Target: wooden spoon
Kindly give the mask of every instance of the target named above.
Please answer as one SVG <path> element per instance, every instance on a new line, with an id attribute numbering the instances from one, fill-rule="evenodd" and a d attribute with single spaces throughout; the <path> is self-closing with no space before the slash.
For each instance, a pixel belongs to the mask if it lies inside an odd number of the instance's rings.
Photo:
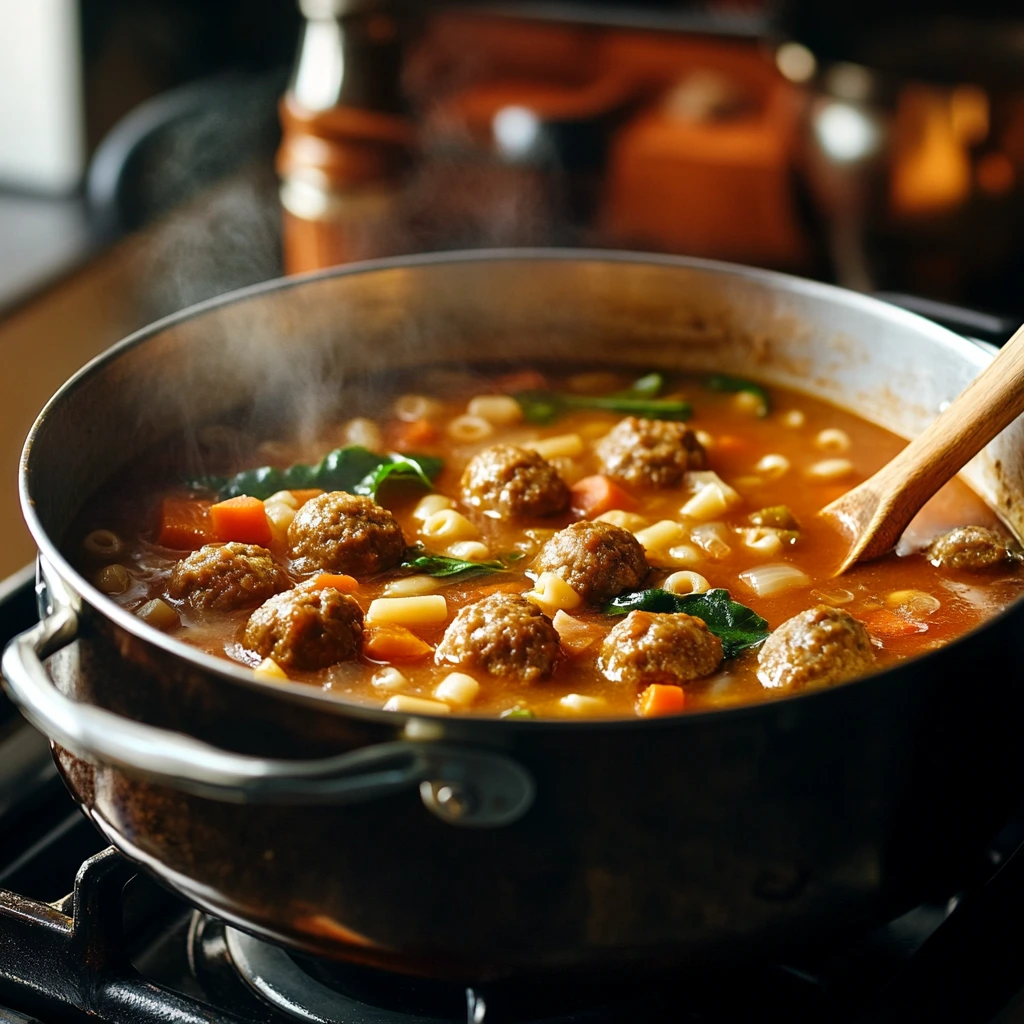
<path id="1" fill-rule="evenodd" d="M 874 475 L 821 510 L 819 514 L 835 520 L 854 540 L 835 574 L 840 575 L 857 562 L 875 559 L 891 550 L 908 525 L 928 499 L 990 441 L 1024 411 L 1024 326 L 1018 329 L 983 372 L 918 436 Z"/>

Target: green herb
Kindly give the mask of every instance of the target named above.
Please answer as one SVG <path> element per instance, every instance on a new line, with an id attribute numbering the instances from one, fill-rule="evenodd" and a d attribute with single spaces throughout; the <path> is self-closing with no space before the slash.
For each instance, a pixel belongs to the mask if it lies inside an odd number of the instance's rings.
<path id="1" fill-rule="evenodd" d="M 420 573 L 439 578 L 446 578 L 456 576 L 484 575 L 507 570 L 504 561 L 473 562 L 447 556 L 425 553 L 417 554 L 423 549 L 414 549 L 411 553 L 417 556 L 403 560 L 400 567 L 415 570 Z"/>
<path id="2" fill-rule="evenodd" d="M 664 378 L 660 373 L 654 372 L 639 378 L 627 390 L 608 396 L 588 396 L 549 391 L 524 391 L 513 396 L 521 406 L 525 421 L 536 424 L 549 424 L 565 413 L 576 409 L 588 409 L 610 411 L 656 419 L 687 420 L 692 411 L 689 401 L 656 398 L 664 386 Z"/>
<path id="3" fill-rule="evenodd" d="M 401 479 L 413 481 L 432 489 L 431 481 L 440 471 L 444 462 L 438 457 L 392 453 L 381 455 L 359 446 L 349 446 L 331 451 L 319 462 L 313 465 L 297 464 L 284 469 L 266 466 L 240 472 L 232 477 L 203 477 L 188 482 L 193 489 L 214 491 L 220 500 L 246 495 L 265 500 L 277 491 L 316 488 L 326 490 L 343 490 L 376 498 L 378 489 L 386 480 Z"/>
<path id="4" fill-rule="evenodd" d="M 760 644 L 770 633 L 767 621 L 745 606 L 732 600 L 726 589 L 714 589 L 702 594 L 677 595 L 661 589 L 652 589 L 621 595 L 603 606 L 602 612 L 612 615 L 624 615 L 635 610 L 654 612 L 683 612 L 702 619 L 710 631 L 722 641 L 724 657 L 730 658 L 753 646 Z"/>
<path id="5" fill-rule="evenodd" d="M 503 719 L 534 719 L 535 715 L 533 711 L 528 708 L 518 706 L 501 711 L 499 718 Z"/>
<path id="6" fill-rule="evenodd" d="M 728 393 L 749 393 L 757 397 L 760 402 L 758 417 L 766 417 L 770 410 L 770 399 L 766 390 L 758 384 L 741 378 L 725 375 L 713 375 L 707 379 L 707 385 L 711 390 Z"/>

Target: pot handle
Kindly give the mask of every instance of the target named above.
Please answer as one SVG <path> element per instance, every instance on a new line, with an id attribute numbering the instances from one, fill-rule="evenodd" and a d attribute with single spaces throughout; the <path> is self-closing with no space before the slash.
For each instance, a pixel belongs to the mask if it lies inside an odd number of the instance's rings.
<path id="1" fill-rule="evenodd" d="M 42 660 L 76 638 L 79 618 L 69 602 L 55 601 L 51 613 L 36 625 L 11 640 L 3 652 L 2 669 L 6 690 L 28 720 L 55 742 L 88 761 L 113 766 L 157 784 L 229 803 L 280 804 L 345 804 L 373 799 L 418 785 L 424 806 L 449 824 L 474 827 L 499 827 L 513 823 L 531 807 L 535 791 L 532 778 L 519 764 L 498 753 L 436 742 L 394 741 L 320 759 L 297 761 L 271 760 L 225 751 L 187 736 L 128 719 L 101 708 L 76 702 L 59 692 Z"/>

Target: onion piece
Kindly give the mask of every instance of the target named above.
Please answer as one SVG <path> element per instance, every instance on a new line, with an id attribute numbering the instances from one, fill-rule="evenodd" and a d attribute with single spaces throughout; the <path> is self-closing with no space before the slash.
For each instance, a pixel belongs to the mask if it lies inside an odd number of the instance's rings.
<path id="1" fill-rule="evenodd" d="M 773 563 L 756 567 L 739 574 L 739 579 L 750 589 L 760 597 L 770 597 L 788 590 L 806 587 L 811 584 L 811 579 L 807 574 L 795 566 L 785 563 Z"/>

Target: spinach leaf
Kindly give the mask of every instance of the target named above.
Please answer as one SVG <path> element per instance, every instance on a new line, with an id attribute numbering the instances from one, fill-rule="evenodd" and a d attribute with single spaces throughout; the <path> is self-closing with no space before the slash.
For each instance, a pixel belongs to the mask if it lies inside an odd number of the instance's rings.
<path id="1" fill-rule="evenodd" d="M 727 375 L 713 375 L 707 379 L 707 385 L 711 390 L 728 393 L 746 392 L 755 396 L 761 401 L 757 415 L 762 418 L 767 416 L 770 411 L 770 399 L 765 389 L 756 383 L 740 378 Z"/>
<path id="2" fill-rule="evenodd" d="M 592 409 L 625 413 L 654 419 L 687 420 L 691 414 L 691 405 L 686 401 L 655 398 L 664 386 L 664 379 L 661 373 L 653 372 L 638 379 L 625 391 L 605 396 L 587 396 L 548 391 L 524 391 L 514 396 L 522 408 L 525 421 L 537 424 L 549 424 L 566 412 L 577 409 Z"/>
<path id="3" fill-rule="evenodd" d="M 401 564 L 402 568 L 413 569 L 420 573 L 439 578 L 462 576 L 467 579 L 472 575 L 484 575 L 507 570 L 504 561 L 473 562 L 447 556 L 431 554 L 420 549 L 414 549 L 409 553 L 416 557 L 407 557 Z"/>
<path id="4" fill-rule="evenodd" d="M 683 612 L 702 619 L 710 631 L 722 641 L 724 657 L 730 658 L 753 646 L 760 644 L 770 633 L 767 621 L 745 606 L 732 600 L 728 591 L 720 588 L 701 594 L 676 595 L 662 589 L 654 589 L 624 594 L 603 605 L 602 612 L 612 615 L 624 615 L 635 610 L 654 612 Z"/>
<path id="5" fill-rule="evenodd" d="M 535 715 L 533 711 L 528 708 L 520 706 L 516 706 L 500 712 L 500 719 L 534 719 Z"/>
<path id="6" fill-rule="evenodd" d="M 438 457 L 389 453 L 381 456 L 360 446 L 349 446 L 331 451 L 319 462 L 313 465 L 297 464 L 284 469 L 266 466 L 244 471 L 230 477 L 201 477 L 188 482 L 193 489 L 214 491 L 220 500 L 246 495 L 264 500 L 280 490 L 320 488 L 326 491 L 339 490 L 376 497 L 378 488 L 390 478 L 415 480 L 431 489 L 431 481 L 440 471 L 444 461 Z"/>

